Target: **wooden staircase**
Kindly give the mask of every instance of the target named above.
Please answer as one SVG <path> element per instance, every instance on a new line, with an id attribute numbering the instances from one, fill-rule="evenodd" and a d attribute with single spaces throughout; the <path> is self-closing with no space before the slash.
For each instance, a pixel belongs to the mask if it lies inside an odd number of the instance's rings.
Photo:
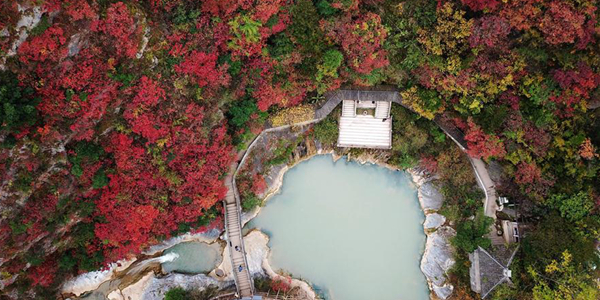
<path id="1" fill-rule="evenodd" d="M 224 202 L 225 208 L 225 226 L 227 234 L 230 257 L 232 265 L 232 271 L 234 275 L 238 296 L 243 297 L 252 297 L 253 293 L 253 287 L 252 278 L 248 266 L 243 240 L 241 220 L 241 212 L 239 195 L 237 193 L 233 176 L 237 167 L 237 162 L 230 167 L 230 171 L 225 180 L 225 184 L 228 189 Z"/>

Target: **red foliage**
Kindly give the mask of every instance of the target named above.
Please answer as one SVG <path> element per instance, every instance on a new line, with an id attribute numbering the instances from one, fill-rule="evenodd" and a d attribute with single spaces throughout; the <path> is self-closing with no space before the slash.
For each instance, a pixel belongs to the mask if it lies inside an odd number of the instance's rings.
<path id="1" fill-rule="evenodd" d="M 567 70 L 558 70 L 554 72 L 553 78 L 563 90 L 560 94 L 550 96 L 550 100 L 562 106 L 560 108 L 556 114 L 563 117 L 568 116 L 574 111 L 574 107 L 584 100 L 588 100 L 590 97 L 590 93 L 600 85 L 600 73 L 596 73 L 586 64 L 582 62 L 578 64 L 577 69 Z"/>
<path id="2" fill-rule="evenodd" d="M 66 9 L 66 14 L 70 17 L 72 21 L 77 21 L 86 19 L 93 20 L 97 19 L 97 14 L 88 3 L 87 0 L 74 0 L 63 3 L 63 5 Z"/>
<path id="3" fill-rule="evenodd" d="M 230 79 L 229 75 L 226 72 L 226 66 L 217 67 L 217 59 L 218 57 L 216 53 L 206 53 L 193 50 L 180 65 L 175 66 L 175 70 L 179 73 L 191 76 L 195 82 L 201 87 L 209 86 L 213 87 L 226 86 Z"/>
<path id="4" fill-rule="evenodd" d="M 229 16 L 239 8 L 243 10 L 247 10 L 251 8 L 255 1 L 251 0 L 207 0 L 202 3 L 202 8 L 203 12 L 208 13 L 212 15 L 223 17 Z"/>
<path id="5" fill-rule="evenodd" d="M 539 24 L 539 18 L 541 14 L 541 9 L 538 4 L 543 0 L 514 0 L 502 6 L 503 7 L 499 14 L 508 21 L 511 27 L 517 30 L 526 30 L 530 28 Z"/>
<path id="6" fill-rule="evenodd" d="M 142 28 L 136 24 L 135 20 L 130 14 L 129 10 L 123 2 L 118 2 L 110 5 L 106 13 L 106 19 L 94 22 L 92 26 L 93 30 L 99 31 L 104 33 L 108 36 L 107 45 L 114 46 L 118 55 L 123 55 L 130 58 L 134 58 L 138 50 L 139 38 Z"/>
<path id="7" fill-rule="evenodd" d="M 110 246 L 112 250 L 109 256 L 110 259 L 117 259 L 123 257 L 129 253 L 135 253 L 139 251 L 142 245 L 146 244 L 149 239 L 152 227 L 156 226 L 154 223 L 159 213 L 157 209 L 150 205 L 134 205 L 127 203 L 129 205 L 118 205 L 118 201 L 102 201 L 102 206 L 98 207 L 99 211 L 104 217 L 107 222 L 96 225 L 95 232 L 96 237 L 101 240 L 105 244 Z M 103 195 L 109 195 L 109 193 L 104 193 Z"/>
<path id="8" fill-rule="evenodd" d="M 352 19 L 348 16 L 341 20 L 336 20 L 336 23 L 324 22 L 321 25 L 329 37 L 340 43 L 347 59 L 350 63 L 350 67 L 360 74 L 369 74 L 374 70 L 388 65 L 389 63 L 386 57 L 387 53 L 383 49 L 383 43 L 387 36 L 387 31 L 381 23 L 381 19 L 379 15 L 369 12 L 359 16 L 358 18 Z"/>
<path id="9" fill-rule="evenodd" d="M 550 44 L 573 43 L 575 39 L 584 35 L 584 30 L 583 26 L 585 21 L 585 15 L 576 11 L 574 7 L 568 2 L 555 0 L 549 4 L 549 6 L 541 20 L 540 29 L 544 33 L 545 41 Z"/>
<path id="10" fill-rule="evenodd" d="M 427 173 L 432 174 L 433 174 L 437 173 L 438 167 L 437 159 L 435 157 L 431 156 L 422 156 L 419 163 L 419 166 L 424 169 Z"/>
<path id="11" fill-rule="evenodd" d="M 284 292 L 282 293 L 288 292 L 291 288 L 291 277 L 284 277 L 271 281 L 271 282 L 270 286 L 273 291 L 278 292 Z"/>
<path id="12" fill-rule="evenodd" d="M 497 0 L 461 0 L 462 3 L 467 6 L 472 10 L 474 11 L 487 10 L 492 10 L 496 8 L 500 2 Z"/>
<path id="13" fill-rule="evenodd" d="M 31 267 L 27 272 L 27 276 L 32 282 L 32 286 L 36 286 L 49 287 L 53 283 L 57 270 L 58 272 L 58 267 L 57 263 L 53 260 L 47 260 L 39 266 Z"/>
<path id="14" fill-rule="evenodd" d="M 259 174 L 255 174 L 253 178 L 252 192 L 256 195 L 262 194 L 265 190 L 267 186 L 266 182 L 263 176 Z"/>
<path id="15" fill-rule="evenodd" d="M 63 29 L 57 25 L 53 25 L 42 34 L 24 42 L 18 50 L 21 62 L 26 63 L 31 61 L 38 62 L 44 62 L 47 60 L 57 61 L 67 55 L 67 49 L 61 46 L 66 43 L 66 39 L 63 35 Z"/>
<path id="16" fill-rule="evenodd" d="M 467 152 L 470 156 L 477 158 L 489 159 L 491 157 L 502 158 L 506 153 L 503 142 L 496 136 L 484 133 L 482 129 L 471 120 L 469 118 L 468 123 L 468 128 L 465 135 L 465 139 L 467 142 L 468 147 Z"/>
<path id="17" fill-rule="evenodd" d="M 496 47 L 500 44 L 504 43 L 506 38 L 510 31 L 510 27 L 508 23 L 504 18 L 496 16 L 485 16 L 476 20 L 474 25 L 469 40 L 471 47 L 485 46 L 491 48 Z"/>

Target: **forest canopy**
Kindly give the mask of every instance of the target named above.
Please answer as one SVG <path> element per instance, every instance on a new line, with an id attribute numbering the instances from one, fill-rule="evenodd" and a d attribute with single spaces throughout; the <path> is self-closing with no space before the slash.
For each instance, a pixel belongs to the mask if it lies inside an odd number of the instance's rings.
<path id="1" fill-rule="evenodd" d="M 384 84 L 398 90 L 410 112 L 397 112 L 411 131 L 393 145 L 399 167 L 427 166 L 433 169 L 453 166 L 452 157 L 426 155 L 415 146 L 426 147 L 427 134 L 442 135 L 440 130 L 423 131 L 415 126 L 442 117 L 465 136 L 468 155 L 501 164 L 510 179 L 500 189 L 531 207 L 528 212 L 534 231 L 523 243 L 518 262 L 519 277 L 509 299 L 572 299 L 562 291 L 568 287 L 585 300 L 597 277 L 600 197 L 600 101 L 599 4 L 597 0 L 301 0 L 160 0 L 44 0 L 0 2 L 0 192 L 0 284 L 14 296 L 45 299 L 54 295 L 63 279 L 139 253 L 149 246 L 181 233 L 222 226 L 220 202 L 228 191 L 223 181 L 237 153 L 263 129 L 268 119 L 284 109 L 314 102 L 340 87 L 369 88 Z M 329 142 L 335 141 L 334 123 L 323 123 L 314 130 Z M 485 220 L 460 225 L 468 232 L 479 232 Z M 459 241 L 467 249 L 475 247 L 466 234 Z"/>

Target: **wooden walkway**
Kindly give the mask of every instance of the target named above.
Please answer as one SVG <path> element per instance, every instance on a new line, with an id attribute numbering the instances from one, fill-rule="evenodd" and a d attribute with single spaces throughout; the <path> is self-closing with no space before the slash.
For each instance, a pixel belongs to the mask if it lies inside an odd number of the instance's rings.
<path id="1" fill-rule="evenodd" d="M 235 186 L 233 177 L 238 166 L 237 161 L 230 166 L 230 172 L 225 179 L 225 184 L 228 189 L 224 202 L 225 210 L 225 226 L 227 234 L 230 257 L 238 296 L 243 297 L 251 297 L 253 294 L 253 284 L 247 261 L 242 232 L 240 199 Z"/>

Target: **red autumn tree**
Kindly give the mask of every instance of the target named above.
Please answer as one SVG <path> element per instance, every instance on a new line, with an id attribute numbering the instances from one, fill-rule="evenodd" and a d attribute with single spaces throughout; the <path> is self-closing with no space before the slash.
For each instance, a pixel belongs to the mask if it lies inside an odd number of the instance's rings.
<path id="1" fill-rule="evenodd" d="M 226 86 L 229 81 L 229 76 L 226 72 L 226 67 L 217 67 L 217 59 L 218 57 L 216 53 L 206 53 L 194 50 L 188 55 L 183 62 L 175 67 L 176 72 L 190 76 L 195 83 L 202 87 L 208 86 L 213 87 Z"/>
<path id="2" fill-rule="evenodd" d="M 540 28 L 544 35 L 546 42 L 554 45 L 564 43 L 574 43 L 575 39 L 584 35 L 584 30 L 583 26 L 585 21 L 585 15 L 576 11 L 572 4 L 565 1 L 556 1 L 556 0 L 550 3 L 541 21 Z"/>
<path id="3" fill-rule="evenodd" d="M 142 31 L 142 27 L 137 24 L 130 12 L 126 4 L 122 2 L 118 2 L 110 5 L 106 13 L 106 18 L 103 20 L 94 22 L 91 29 L 104 33 L 106 36 L 106 45 L 110 47 L 114 47 L 118 55 L 132 58 L 136 55 Z"/>
<path id="4" fill-rule="evenodd" d="M 503 142 L 498 137 L 494 135 L 487 134 L 482 130 L 480 126 L 476 125 L 473 121 L 469 119 L 465 139 L 467 142 L 468 147 L 467 152 L 470 156 L 477 158 L 482 158 L 486 160 L 492 157 L 498 158 L 502 158 L 506 153 Z"/>
<path id="5" fill-rule="evenodd" d="M 461 0 L 462 3 L 467 6 L 472 10 L 475 11 L 488 10 L 492 10 L 496 8 L 500 2 L 497 0 Z"/>
<path id="6" fill-rule="evenodd" d="M 347 60 L 354 71 L 360 74 L 369 74 L 374 70 L 388 65 L 389 63 L 386 57 L 386 53 L 382 46 L 387 36 L 387 30 L 381 23 L 381 19 L 379 15 L 368 12 L 354 19 L 349 15 L 331 22 L 322 22 L 322 26 L 328 37 L 332 38 L 341 45 Z"/>

